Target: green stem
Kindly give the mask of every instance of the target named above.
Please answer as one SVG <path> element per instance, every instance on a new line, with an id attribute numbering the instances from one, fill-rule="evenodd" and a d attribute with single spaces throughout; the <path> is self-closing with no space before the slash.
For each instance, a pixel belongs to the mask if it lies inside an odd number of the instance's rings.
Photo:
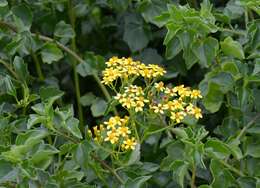
<path id="1" fill-rule="evenodd" d="M 239 141 L 237 140 L 240 140 L 248 128 L 250 128 L 255 122 L 259 117 L 260 119 L 260 114 L 257 115 L 245 126 L 243 128 L 240 132 L 235 139 L 235 140 Z"/>
<path id="2" fill-rule="evenodd" d="M 248 10 L 249 9 L 245 8 L 245 28 L 247 29 L 248 24 L 249 20 L 248 15 Z"/>
<path id="3" fill-rule="evenodd" d="M 71 58 L 72 66 L 73 70 L 73 74 L 76 93 L 76 99 L 78 111 L 78 115 L 80 123 L 80 128 L 81 132 L 84 132 L 84 120 L 82 107 L 80 103 L 80 98 L 81 94 L 80 92 L 79 77 L 76 70 L 77 63 L 74 58 Z M 68 11 L 70 22 L 74 31 L 75 31 L 75 25 L 76 19 L 74 11 L 71 0 L 69 0 L 68 3 Z M 76 40 L 74 36 L 71 41 L 71 49 L 75 52 L 77 51 L 76 44 Z"/>
<path id="4" fill-rule="evenodd" d="M 222 160 L 217 160 L 231 171 L 242 177 L 246 176 L 244 173 L 235 168 L 224 161 Z"/>
<path id="5" fill-rule="evenodd" d="M 8 63 L 0 59 L 0 64 L 2 64 L 15 78 L 19 80 L 19 78 L 17 74 L 16 73 Z"/>
<path id="6" fill-rule="evenodd" d="M 219 31 L 233 33 L 233 34 L 245 36 L 246 34 L 246 33 L 241 31 L 237 31 L 225 28 L 219 28 Z"/>
<path id="7" fill-rule="evenodd" d="M 44 79 L 44 78 L 41 68 L 39 60 L 37 56 L 34 52 L 31 52 L 31 55 L 34 61 L 37 73 L 38 76 L 41 81 L 45 80 Z"/>
<path id="8" fill-rule="evenodd" d="M 195 182 L 196 176 L 196 166 L 197 165 L 193 164 L 192 171 L 191 184 L 191 188 L 196 188 Z"/>

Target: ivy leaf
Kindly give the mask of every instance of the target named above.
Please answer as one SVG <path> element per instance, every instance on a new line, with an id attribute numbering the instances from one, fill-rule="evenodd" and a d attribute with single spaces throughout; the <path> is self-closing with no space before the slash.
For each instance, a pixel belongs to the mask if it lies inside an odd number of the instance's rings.
<path id="1" fill-rule="evenodd" d="M 63 54 L 61 50 L 58 48 L 56 44 L 52 43 L 46 43 L 41 51 L 41 54 L 42 60 L 44 63 L 51 64 L 54 62 L 59 61 L 62 57 L 63 59 Z"/>
<path id="2" fill-rule="evenodd" d="M 178 38 L 176 37 L 175 37 L 171 40 L 170 40 L 166 46 L 166 50 L 165 55 L 167 59 L 171 59 L 175 57 L 182 49 L 182 47 L 180 42 Z"/>
<path id="3" fill-rule="evenodd" d="M 177 183 L 183 188 L 184 188 L 184 180 L 185 176 L 188 172 L 188 170 L 189 164 L 184 161 L 180 160 L 177 160 L 173 162 L 170 167 L 172 171 L 173 179 L 176 180 Z"/>
<path id="4" fill-rule="evenodd" d="M 140 176 L 142 177 L 138 177 L 134 179 L 128 179 L 125 185 L 125 188 L 141 188 L 144 183 L 149 180 L 152 176 Z"/>
<path id="5" fill-rule="evenodd" d="M 14 181 L 17 177 L 18 174 L 18 170 L 14 169 L 11 163 L 6 161 L 2 159 L 0 161 L 0 184 L 7 182 L 9 182 Z"/>
<path id="6" fill-rule="evenodd" d="M 132 151 L 131 152 L 128 159 L 127 164 L 128 166 L 129 164 L 129 166 L 134 164 L 138 162 L 140 159 L 141 153 L 140 148 L 140 144 L 138 144 L 134 147 L 136 148 Z"/>
<path id="7" fill-rule="evenodd" d="M 61 91 L 57 88 L 50 86 L 48 87 L 42 87 L 40 90 L 40 96 L 41 100 L 46 102 L 47 101 L 51 101 L 52 104 L 55 100 L 56 100 L 63 96 L 64 94 L 65 93 Z"/>
<path id="8" fill-rule="evenodd" d="M 159 0 L 143 0 L 145 1 L 141 1 L 138 8 L 144 18 L 146 22 L 149 22 L 155 24 L 157 23 L 154 19 L 167 9 L 166 2 Z"/>
<path id="9" fill-rule="evenodd" d="M 77 65 L 76 69 L 79 74 L 83 77 L 90 76 L 88 75 L 93 75 L 93 70 L 92 68 L 88 63 L 84 62 L 85 63 L 81 63 Z"/>
<path id="10" fill-rule="evenodd" d="M 60 21 L 60 22 L 56 24 L 54 34 L 54 36 L 61 38 L 73 38 L 75 37 L 75 33 L 71 25 L 70 24 L 66 24 L 64 21 Z"/>
<path id="11" fill-rule="evenodd" d="M 82 106 L 88 106 L 92 105 L 94 101 L 95 101 L 97 97 L 91 92 L 89 92 L 87 93 L 82 96 L 81 95 L 80 102 Z"/>
<path id="12" fill-rule="evenodd" d="M 231 173 L 226 169 L 224 168 L 222 164 L 221 164 L 216 160 L 212 159 L 211 161 L 210 168 L 211 171 L 213 176 L 213 180 L 212 185 L 211 183 L 212 188 L 217 188 L 221 187 L 224 188 L 228 188 L 232 186 L 235 180 Z"/>
<path id="13" fill-rule="evenodd" d="M 205 146 L 205 150 L 216 157 L 217 158 L 221 159 L 222 160 L 229 156 L 231 153 L 230 149 L 229 149 L 228 145 L 227 145 L 223 142 L 219 140 L 215 139 L 210 139 L 206 142 Z"/>
<path id="14" fill-rule="evenodd" d="M 203 104 L 207 110 L 208 110 L 212 113 L 213 113 L 219 110 L 223 101 L 224 96 L 220 89 L 219 85 L 210 82 L 208 86 L 208 91 L 206 95 L 204 96 L 203 100 Z"/>
<path id="15" fill-rule="evenodd" d="M 17 93 L 16 94 L 16 90 L 10 77 L 8 75 L 6 76 L 0 80 L 0 91 L 3 90 L 1 91 L 5 92 L 10 95 L 16 97 Z"/>
<path id="16" fill-rule="evenodd" d="M 236 41 L 235 41 L 230 37 L 226 37 L 224 41 L 220 42 L 221 48 L 221 50 L 225 53 L 223 54 L 230 55 L 239 59 L 244 59 L 245 57 L 243 49 L 240 43 Z"/>
<path id="17" fill-rule="evenodd" d="M 20 4 L 12 7 L 12 12 L 15 16 L 16 26 L 17 24 L 18 29 L 22 31 L 25 30 L 29 30 L 31 26 L 33 18 L 33 15 L 30 9 L 26 4 L 22 3 Z"/>
<path id="18" fill-rule="evenodd" d="M 209 37 L 204 40 L 205 41 L 197 41 L 192 47 L 192 49 L 194 53 L 197 57 L 199 59 L 199 63 L 204 67 L 209 67 L 212 63 L 217 54 L 218 48 L 219 48 L 217 40 L 211 37 Z"/>
<path id="19" fill-rule="evenodd" d="M 16 55 L 13 62 L 14 68 L 21 81 L 26 82 L 26 81 L 28 78 L 29 74 L 27 66 L 27 64 L 25 64 L 22 58 L 17 56 Z"/>
<path id="20" fill-rule="evenodd" d="M 97 98 L 93 104 L 92 103 L 91 110 L 92 114 L 94 117 L 98 117 L 104 115 L 105 112 L 107 107 L 107 102 L 104 100 L 100 98 L 98 98 L 98 100 Z"/>
<path id="21" fill-rule="evenodd" d="M 125 18 L 124 34 L 123 39 L 128 45 L 133 53 L 134 52 L 135 52 L 142 49 L 146 47 L 149 41 L 148 33 L 148 29 L 144 24 L 142 18 L 136 14 L 128 14 Z"/>
<path id="22" fill-rule="evenodd" d="M 257 58 L 255 64 L 253 72 L 253 76 L 254 75 L 260 72 L 260 58 Z"/>
<path id="23" fill-rule="evenodd" d="M 80 139 L 82 139 L 83 138 L 81 133 L 78 127 L 79 125 L 79 120 L 73 117 L 72 117 L 68 119 L 66 123 L 66 127 L 65 128 L 71 132 L 69 133 L 71 133 L 76 137 Z"/>
<path id="24" fill-rule="evenodd" d="M 8 5 L 8 2 L 5 0 L 0 0 L 0 7 L 4 7 Z"/>

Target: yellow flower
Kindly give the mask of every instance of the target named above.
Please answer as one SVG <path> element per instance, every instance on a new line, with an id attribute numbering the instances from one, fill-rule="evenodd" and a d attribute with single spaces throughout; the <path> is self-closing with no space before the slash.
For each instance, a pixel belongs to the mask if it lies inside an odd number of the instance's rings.
<path id="1" fill-rule="evenodd" d="M 155 87 L 157 90 L 158 91 L 164 91 L 165 90 L 164 83 L 162 82 L 158 82 L 160 83 L 155 83 Z"/>
<path id="2" fill-rule="evenodd" d="M 150 108 L 156 113 L 164 114 L 163 105 L 159 103 L 158 105 L 150 105 Z"/>
<path id="3" fill-rule="evenodd" d="M 184 103 L 180 100 L 171 100 L 173 101 L 168 101 L 167 105 L 169 110 L 173 111 L 176 110 L 183 110 L 184 109 L 183 104 Z"/>
<path id="4" fill-rule="evenodd" d="M 132 107 L 136 106 L 136 105 L 135 101 L 131 98 L 124 98 L 122 101 L 122 106 L 127 108 L 130 109 Z"/>
<path id="5" fill-rule="evenodd" d="M 106 136 L 105 141 L 110 141 L 111 144 L 114 144 L 119 140 L 118 135 L 115 130 L 116 129 L 109 131 L 107 133 L 107 138 Z"/>
<path id="6" fill-rule="evenodd" d="M 129 119 L 128 115 L 127 117 L 126 115 L 125 117 L 120 119 L 121 123 L 122 126 L 126 125 Z"/>
<path id="7" fill-rule="evenodd" d="M 170 118 L 178 123 L 179 123 L 183 120 L 186 115 L 185 112 L 181 111 L 182 112 L 171 112 L 171 114 Z"/>
<path id="8" fill-rule="evenodd" d="M 121 124 L 120 117 L 118 116 L 113 116 L 115 117 L 111 117 L 109 120 L 109 121 L 103 123 L 106 124 L 108 130 L 109 129 L 115 129 L 115 126 L 118 125 L 120 126 Z"/>
<path id="9" fill-rule="evenodd" d="M 190 97 L 195 99 L 199 98 L 203 98 L 202 97 L 200 90 L 192 90 L 190 96 Z"/>
<path id="10" fill-rule="evenodd" d="M 197 107 L 195 107 L 194 110 L 194 114 L 196 119 L 202 118 L 202 116 L 201 109 Z"/>
<path id="11" fill-rule="evenodd" d="M 134 150 L 137 143 L 136 144 L 135 138 L 130 138 L 132 139 L 129 138 L 127 139 L 123 142 L 122 148 L 127 149 L 125 150 L 130 149 Z"/>
<path id="12" fill-rule="evenodd" d="M 100 134 L 100 129 L 99 131 L 97 126 L 95 126 L 93 127 L 94 133 L 95 136 L 99 136 Z"/>
<path id="13" fill-rule="evenodd" d="M 170 88 L 166 87 L 164 93 L 172 97 L 177 95 L 176 92 L 177 92 L 175 88 L 175 90 L 172 88 Z"/>
<path id="14" fill-rule="evenodd" d="M 124 126 L 120 127 L 117 129 L 117 133 L 119 137 L 121 135 L 123 137 L 127 137 L 127 135 L 131 133 L 131 132 L 128 127 Z"/>

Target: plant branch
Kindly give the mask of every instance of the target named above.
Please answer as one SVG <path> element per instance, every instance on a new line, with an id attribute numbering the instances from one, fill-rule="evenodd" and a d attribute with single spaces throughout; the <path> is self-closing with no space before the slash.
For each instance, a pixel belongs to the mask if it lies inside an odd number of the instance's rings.
<path id="1" fill-rule="evenodd" d="M 8 63 L 3 60 L 0 59 L 0 64 L 2 64 L 13 76 L 17 79 L 19 79 L 18 75 L 16 73 L 11 67 Z"/>
<path id="2" fill-rule="evenodd" d="M 36 70 L 39 78 L 42 82 L 44 79 L 44 78 L 41 68 L 39 60 L 36 54 L 35 54 L 32 50 L 31 55 L 35 63 Z"/>
<path id="3" fill-rule="evenodd" d="M 196 166 L 197 165 L 193 164 L 192 171 L 191 184 L 191 188 L 196 188 L 195 184 L 196 174 Z"/>
<path id="4" fill-rule="evenodd" d="M 246 33 L 241 31 L 237 31 L 225 28 L 219 28 L 219 31 L 232 33 L 233 34 L 245 36 L 246 34 Z"/>
<path id="5" fill-rule="evenodd" d="M 33 36 L 41 40 L 48 42 L 56 43 L 59 48 L 60 48 L 66 52 L 70 55 L 79 63 L 85 63 L 85 61 L 78 55 L 72 50 L 61 43 L 51 38 L 46 36 L 33 33 L 31 33 L 32 35 Z M 101 83 L 101 81 L 96 72 L 94 72 L 92 73 L 93 77 L 98 84 L 104 95 L 109 102 L 111 99 L 111 97 L 108 91 L 105 86 Z M 16 32 L 17 32 L 17 29 L 15 27 L 8 23 L 1 21 L 0 22 L 0 27 L 4 27 L 8 28 L 13 31 Z"/>
<path id="6" fill-rule="evenodd" d="M 82 107 L 80 101 L 81 92 L 80 91 L 79 78 L 78 74 L 76 70 L 77 63 L 74 58 L 71 58 L 73 71 L 74 81 L 75 87 L 76 99 L 78 111 L 78 115 L 80 124 L 80 128 L 81 132 L 84 132 L 84 123 L 83 112 Z M 74 31 L 75 31 L 75 24 L 76 20 L 73 7 L 72 8 L 72 4 L 71 0 L 69 0 L 68 3 L 68 11 L 70 22 Z M 76 44 L 76 43 L 75 37 L 72 38 L 71 43 L 71 49 L 75 52 L 77 51 Z"/>
<path id="7" fill-rule="evenodd" d="M 222 160 L 217 160 L 231 171 L 242 177 L 246 176 L 244 173 L 235 168 L 224 161 Z"/>
<path id="8" fill-rule="evenodd" d="M 255 122 L 259 117 L 260 119 L 260 114 L 257 115 L 245 126 L 243 128 L 240 133 L 239 133 L 235 139 L 236 140 L 240 140 L 242 136 L 243 136 L 247 129 L 251 127 Z"/>

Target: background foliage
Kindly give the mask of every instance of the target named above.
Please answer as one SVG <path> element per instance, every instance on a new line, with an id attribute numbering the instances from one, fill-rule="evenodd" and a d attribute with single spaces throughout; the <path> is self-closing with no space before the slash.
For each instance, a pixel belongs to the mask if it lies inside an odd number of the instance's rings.
<path id="1" fill-rule="evenodd" d="M 249 188 L 260 187 L 260 143 L 259 139 L 260 129 L 259 116 L 260 84 L 260 10 L 260 0 L 203 1 L 143 0 L 0 0 L 0 128 L 1 132 L 0 143 L 0 183 L 2 187 L 140 187 L 178 187 L 223 188 L 234 187 Z M 105 119 L 114 112 L 104 114 L 113 93 L 105 88 L 100 81 L 101 72 L 104 68 L 104 61 L 113 55 L 132 57 L 146 63 L 158 64 L 166 68 L 167 74 L 162 80 L 173 85 L 184 84 L 201 90 L 204 97 L 200 104 L 203 109 L 204 118 L 198 122 L 188 120 L 184 125 L 171 129 L 171 135 L 161 133 L 148 137 L 144 144 L 127 155 L 124 163 L 120 166 L 110 160 L 107 153 L 96 147 L 91 138 L 87 137 L 87 130 Z M 156 130 L 158 122 L 148 124 Z"/>

